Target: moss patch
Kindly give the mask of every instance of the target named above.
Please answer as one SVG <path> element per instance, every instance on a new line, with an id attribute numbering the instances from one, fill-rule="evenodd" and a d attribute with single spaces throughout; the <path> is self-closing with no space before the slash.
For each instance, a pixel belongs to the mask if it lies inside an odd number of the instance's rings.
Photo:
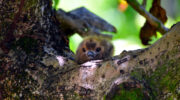
<path id="1" fill-rule="evenodd" d="M 157 68 L 158 69 L 154 72 L 153 72 L 151 76 L 147 77 L 147 83 L 149 83 L 155 96 L 159 96 L 161 95 L 165 96 L 166 94 L 170 94 L 170 95 L 166 97 L 168 98 L 166 99 L 171 100 L 170 98 L 177 98 L 178 96 L 177 92 L 176 91 L 177 86 L 179 85 L 180 79 L 180 59 L 176 60 L 177 61 L 172 60 L 168 61 L 167 64 L 164 65 Z"/>
<path id="2" fill-rule="evenodd" d="M 136 88 L 128 91 L 124 89 L 123 89 L 118 93 L 120 94 L 116 94 L 112 100 L 143 100 L 143 94 L 141 89 Z"/>
<path id="3" fill-rule="evenodd" d="M 113 92 L 113 91 L 109 94 L 106 96 L 104 96 L 104 100 L 107 100 L 105 99 L 110 100 L 151 100 L 148 98 L 150 97 L 145 94 L 145 90 L 144 88 L 134 87 L 135 86 L 139 84 L 130 83 L 126 83 L 124 84 L 119 85 L 116 89 L 118 89 L 114 91 L 115 93 L 116 94 L 112 94 Z M 134 85 L 133 87 L 131 86 Z"/>

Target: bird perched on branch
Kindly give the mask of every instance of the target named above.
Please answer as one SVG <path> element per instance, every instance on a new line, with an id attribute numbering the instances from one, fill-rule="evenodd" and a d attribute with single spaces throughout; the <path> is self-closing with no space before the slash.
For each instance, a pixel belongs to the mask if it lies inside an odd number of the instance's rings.
<path id="1" fill-rule="evenodd" d="M 96 36 L 92 35 L 94 36 L 89 36 L 84 38 L 84 39 L 80 44 L 76 52 L 76 54 L 75 58 L 77 62 L 77 63 L 81 64 L 88 61 L 93 60 L 105 59 L 111 57 L 113 55 L 113 51 L 114 49 L 112 44 L 109 40 L 99 36 Z"/>

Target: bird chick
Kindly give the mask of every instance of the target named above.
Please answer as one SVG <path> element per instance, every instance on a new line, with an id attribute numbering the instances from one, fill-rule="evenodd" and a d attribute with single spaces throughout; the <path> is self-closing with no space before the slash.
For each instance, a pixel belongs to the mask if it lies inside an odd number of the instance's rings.
<path id="1" fill-rule="evenodd" d="M 88 61 L 93 60 L 105 59 L 111 57 L 113 54 L 113 46 L 111 42 L 104 38 L 99 36 L 89 36 L 85 38 L 80 44 L 76 52 L 76 56 L 75 58 L 77 62 L 77 63 L 81 64 Z"/>

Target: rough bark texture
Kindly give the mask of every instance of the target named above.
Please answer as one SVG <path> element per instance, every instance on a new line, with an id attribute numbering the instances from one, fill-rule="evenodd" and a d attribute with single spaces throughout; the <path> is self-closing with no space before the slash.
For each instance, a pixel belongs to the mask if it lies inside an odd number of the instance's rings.
<path id="1" fill-rule="evenodd" d="M 171 28 L 160 40 L 146 49 L 124 52 L 120 55 L 106 61 L 97 60 L 95 61 L 91 61 L 81 65 L 76 64 L 72 59 L 71 61 L 72 54 L 68 47 L 68 34 L 63 33 L 59 27 L 59 24 L 54 17 L 54 13 L 52 9 L 50 0 L 8 0 L 1 0 L 0 3 L 1 10 L 0 11 L 0 38 L 1 42 L 0 59 L 0 99 L 74 99 L 94 99 L 92 100 L 101 99 L 105 99 L 120 98 L 124 100 L 133 98 L 142 99 L 155 99 L 159 100 L 174 99 L 180 98 L 180 23 L 178 23 Z M 18 13 L 21 7 L 22 4 L 22 11 Z"/>

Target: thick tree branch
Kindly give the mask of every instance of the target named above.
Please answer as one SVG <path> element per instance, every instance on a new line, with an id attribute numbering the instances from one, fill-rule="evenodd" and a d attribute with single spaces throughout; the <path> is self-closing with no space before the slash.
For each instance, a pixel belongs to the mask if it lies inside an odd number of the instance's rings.
<path id="1" fill-rule="evenodd" d="M 142 80 L 148 80 L 147 76 L 148 77 L 149 77 L 158 69 L 162 67 L 160 66 L 167 66 L 172 60 L 175 61 L 173 64 L 180 64 L 178 63 L 174 63 L 179 61 L 180 55 L 179 47 L 180 43 L 179 38 L 180 40 L 180 23 L 176 24 L 171 30 L 158 41 L 150 47 L 145 49 L 139 50 L 134 51 L 124 52 L 119 56 L 118 56 L 112 59 L 114 60 L 104 61 L 98 61 L 100 60 L 90 61 L 85 63 L 81 65 L 77 65 L 71 62 L 66 62 L 63 66 L 64 68 L 68 68 L 73 65 L 77 66 L 81 66 L 75 69 L 63 74 L 59 73 L 47 78 L 50 82 L 51 80 L 51 85 L 46 85 L 48 84 L 44 83 L 44 87 L 54 87 L 63 88 L 61 87 L 67 88 L 64 90 L 60 92 L 66 91 L 66 92 L 74 90 L 79 94 L 84 95 L 86 99 L 90 96 L 91 99 L 96 99 L 98 100 L 103 98 L 105 94 L 112 93 L 110 92 L 113 87 L 126 82 L 133 82 L 132 76 L 133 77 Z M 86 89 L 85 93 L 81 93 L 80 87 L 82 87 Z M 168 66 L 170 71 L 171 67 L 172 66 Z M 56 78 L 52 78 L 55 77 L 56 75 Z M 56 84 L 56 86 L 53 85 Z M 89 92 L 87 92 L 88 89 Z"/>

